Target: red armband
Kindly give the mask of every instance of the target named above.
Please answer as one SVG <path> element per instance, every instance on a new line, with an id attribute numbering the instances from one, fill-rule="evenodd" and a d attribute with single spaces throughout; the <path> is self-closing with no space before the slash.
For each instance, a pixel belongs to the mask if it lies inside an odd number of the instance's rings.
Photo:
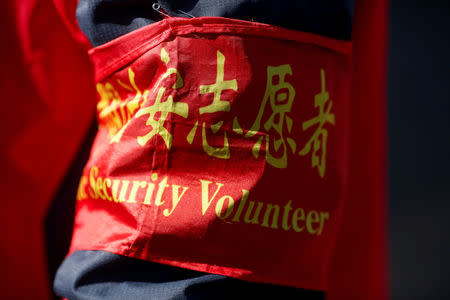
<path id="1" fill-rule="evenodd" d="M 99 131 L 79 186 L 76 222 L 71 250 L 102 250 L 151 261 L 253 281 L 285 285 L 309 289 L 326 290 L 328 262 L 340 227 L 343 203 L 348 189 L 350 66 L 351 43 L 262 24 L 219 18 L 169 19 L 147 26 L 90 51 L 96 70 Z"/>

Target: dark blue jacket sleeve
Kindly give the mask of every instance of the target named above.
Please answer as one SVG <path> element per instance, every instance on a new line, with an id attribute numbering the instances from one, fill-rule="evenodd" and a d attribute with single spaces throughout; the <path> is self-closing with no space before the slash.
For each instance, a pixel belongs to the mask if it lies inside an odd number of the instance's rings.
<path id="1" fill-rule="evenodd" d="M 219 1 L 203 0 L 162 0 L 158 1 L 138 0 L 80 0 L 77 9 L 77 18 L 80 27 L 90 40 L 93 46 L 97 46 L 143 26 L 161 20 L 163 16 L 152 8 L 154 3 L 159 4 L 164 12 L 170 16 L 185 17 L 191 15 L 196 17 L 207 16 L 217 16 L 265 23 L 296 30 L 313 33 L 337 39 L 349 40 L 351 36 L 353 12 L 353 0 L 235 0 L 223 0 Z"/>

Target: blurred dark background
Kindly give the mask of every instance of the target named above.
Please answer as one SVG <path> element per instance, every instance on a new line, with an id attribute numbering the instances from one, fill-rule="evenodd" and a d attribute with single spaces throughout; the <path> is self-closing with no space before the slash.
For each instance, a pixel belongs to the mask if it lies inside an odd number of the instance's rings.
<path id="1" fill-rule="evenodd" d="M 393 299 L 450 299 L 450 96 L 450 0 L 391 0 L 390 19 L 390 44 L 388 97 L 389 109 L 389 147 L 390 235 L 392 291 Z"/>

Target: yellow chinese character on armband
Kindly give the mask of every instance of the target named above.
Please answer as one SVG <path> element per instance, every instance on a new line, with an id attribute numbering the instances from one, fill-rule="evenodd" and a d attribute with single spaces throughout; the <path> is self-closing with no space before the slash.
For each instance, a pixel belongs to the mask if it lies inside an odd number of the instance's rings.
<path id="1" fill-rule="evenodd" d="M 217 66 L 216 81 L 214 84 L 206 85 L 201 85 L 199 89 L 201 94 L 213 94 L 213 99 L 212 103 L 204 107 L 199 108 L 199 113 L 201 114 L 218 112 L 223 111 L 227 112 L 230 111 L 230 102 L 221 99 L 221 97 L 223 90 L 230 90 L 237 91 L 238 88 L 236 79 L 230 80 L 224 80 L 224 76 L 225 56 L 219 51 L 217 51 Z M 217 148 L 209 145 L 207 141 L 207 127 L 205 122 L 202 122 L 202 142 L 203 150 L 209 155 L 217 158 L 226 159 L 230 159 L 230 153 L 228 140 L 226 132 L 224 134 L 224 146 Z M 197 121 L 187 137 L 187 140 L 191 145 L 195 136 L 199 122 Z M 216 134 L 223 124 L 223 120 L 210 126 L 211 131 Z"/>
<path id="2" fill-rule="evenodd" d="M 128 68 L 128 73 L 130 85 L 124 83 L 118 79 L 117 83 L 129 92 L 135 93 L 133 100 L 122 100 L 114 86 L 109 82 L 105 84 L 97 83 L 96 87 L 97 91 L 100 96 L 100 100 L 97 106 L 100 121 L 105 124 L 111 139 L 110 143 L 119 142 L 122 135 L 130 120 L 136 111 L 140 108 L 143 99 L 148 91 L 145 91 L 143 95 L 135 83 L 135 75 L 132 69 Z"/>
<path id="3" fill-rule="evenodd" d="M 319 109 L 319 115 L 303 123 L 302 127 L 304 131 L 317 124 L 318 125 L 314 133 L 310 139 L 299 153 L 301 156 L 307 155 L 313 146 L 312 161 L 312 168 L 317 167 L 320 177 L 324 178 L 326 167 L 326 151 L 328 131 L 322 127 L 327 123 L 335 125 L 335 114 L 330 113 L 333 103 L 331 100 L 325 108 L 326 103 L 329 99 L 329 94 L 326 90 L 325 71 L 321 68 L 321 92 L 315 95 L 314 106 Z M 320 157 L 318 154 L 319 150 L 321 153 Z"/>
<path id="4" fill-rule="evenodd" d="M 288 133 L 292 132 L 293 120 L 287 115 L 291 110 L 295 95 L 295 89 L 291 84 L 285 81 L 286 75 L 292 75 L 292 71 L 290 65 L 286 64 L 279 66 L 267 66 L 267 80 L 265 93 L 257 117 L 250 130 L 246 132 L 245 137 L 249 138 L 259 134 L 260 136 L 253 147 L 252 152 L 255 158 L 258 158 L 262 143 L 265 137 L 265 149 L 267 162 L 273 166 L 279 168 L 287 168 L 287 160 L 288 144 L 293 154 L 296 149 L 296 142 L 289 137 L 285 138 L 284 133 L 284 128 L 286 128 Z M 266 133 L 260 132 L 262 119 L 266 107 L 271 110 L 271 114 L 267 121 L 263 124 Z M 233 130 L 240 135 L 244 133 L 236 117 L 233 124 Z M 272 128 L 277 133 L 276 137 L 271 136 L 269 132 Z M 271 153 L 271 147 L 277 152 L 281 151 L 281 155 L 276 155 Z M 271 108 L 267 107 L 269 102 Z"/>
<path id="5" fill-rule="evenodd" d="M 168 68 L 166 72 L 161 76 L 155 86 L 159 88 L 155 101 L 151 106 L 143 107 L 148 100 L 148 97 L 140 110 L 136 113 L 135 117 L 137 118 L 148 114 L 149 116 L 146 125 L 152 127 L 151 131 L 145 135 L 137 137 L 137 142 L 142 146 L 146 145 L 146 143 L 156 135 L 159 135 L 164 141 L 169 151 L 172 145 L 173 136 L 164 126 L 164 124 L 167 119 L 169 113 L 173 113 L 187 119 L 189 107 L 187 103 L 173 102 L 173 96 L 169 95 L 165 101 L 162 101 L 164 95 L 166 91 L 166 87 L 159 87 L 162 80 L 175 73 L 176 77 L 175 82 L 171 88 L 176 89 L 183 87 L 183 81 L 179 72 L 176 68 Z M 161 50 L 161 61 L 167 65 L 170 59 L 168 54 L 163 47 Z M 154 118 L 159 111 L 161 117 Z"/>

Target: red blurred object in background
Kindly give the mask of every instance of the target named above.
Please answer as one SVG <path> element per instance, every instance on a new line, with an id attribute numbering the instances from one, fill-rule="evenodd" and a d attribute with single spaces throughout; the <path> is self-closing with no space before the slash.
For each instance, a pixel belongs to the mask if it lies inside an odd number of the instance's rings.
<path id="1" fill-rule="evenodd" d="M 350 130 L 350 179 L 349 198 L 344 208 L 343 222 L 330 271 L 329 299 L 389 299 L 388 292 L 387 245 L 387 192 L 386 188 L 387 160 L 386 156 L 387 150 L 386 90 L 387 72 L 387 26 L 388 0 L 355 0 L 355 14 L 353 28 L 353 71 Z M 350 218 L 354 222 L 347 222 Z"/>

